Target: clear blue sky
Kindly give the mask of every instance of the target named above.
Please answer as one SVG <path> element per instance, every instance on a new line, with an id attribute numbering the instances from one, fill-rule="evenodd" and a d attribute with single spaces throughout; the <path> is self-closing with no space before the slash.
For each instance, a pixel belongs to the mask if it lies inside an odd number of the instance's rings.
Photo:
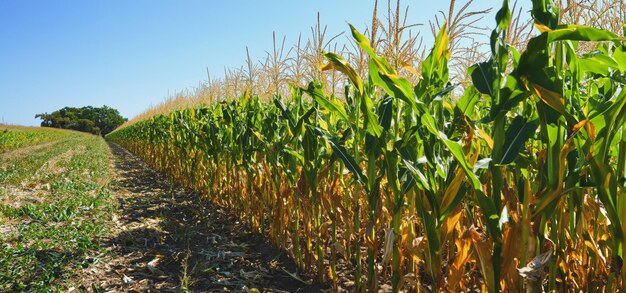
<path id="1" fill-rule="evenodd" d="M 100 1 L 66 0 L 50 1 L 16 0 L 0 0 L 0 123 L 27 125 L 38 125 L 41 120 L 33 118 L 36 113 L 51 112 L 66 106 L 76 107 L 105 105 L 118 109 L 124 117 L 130 118 L 163 101 L 169 94 L 196 86 L 206 77 L 206 68 L 214 75 L 222 75 L 224 67 L 238 67 L 244 64 L 246 45 L 256 61 L 272 48 L 272 31 L 287 38 L 286 45 L 290 46 L 296 42 L 299 33 L 308 36 L 319 11 L 330 36 L 346 30 L 348 21 L 361 29 L 371 22 L 372 1 L 356 0 L 271 0 L 257 1 L 228 0 L 198 1 L 112 0 Z M 448 1 L 404 0 L 401 5 L 410 5 L 410 22 L 427 24 L 439 10 L 447 10 Z M 477 5 L 499 5 L 500 1 L 477 0 Z M 426 24 L 422 29 L 422 36 L 430 37 L 430 32 Z M 486 23 L 492 25 L 491 15 Z"/>

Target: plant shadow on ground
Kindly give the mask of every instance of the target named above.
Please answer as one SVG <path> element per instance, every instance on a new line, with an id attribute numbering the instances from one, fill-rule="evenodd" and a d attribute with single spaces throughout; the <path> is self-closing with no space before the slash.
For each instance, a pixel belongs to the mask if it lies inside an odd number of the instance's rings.
<path id="1" fill-rule="evenodd" d="M 246 291 L 255 288 L 262 292 L 319 292 L 329 287 L 313 282 L 304 282 L 307 278 L 300 276 L 300 280 L 287 274 L 297 272 L 297 267 L 284 253 L 264 241 L 262 236 L 251 232 L 233 213 L 207 202 L 194 193 L 174 185 L 146 166 L 137 158 L 119 146 L 110 144 L 114 159 L 114 168 L 118 178 L 111 189 L 118 195 L 119 209 L 112 237 L 105 245 L 110 247 L 113 259 L 103 271 L 93 270 L 91 278 L 95 287 L 109 290 L 192 291 L 220 292 L 225 291 Z"/>

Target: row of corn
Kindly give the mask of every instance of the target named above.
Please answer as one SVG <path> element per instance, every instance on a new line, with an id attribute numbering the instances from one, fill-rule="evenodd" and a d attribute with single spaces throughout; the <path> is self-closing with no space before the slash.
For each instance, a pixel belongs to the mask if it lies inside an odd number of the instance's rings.
<path id="1" fill-rule="evenodd" d="M 626 276 L 624 236 L 626 232 L 625 176 L 626 162 L 626 42 L 611 32 L 573 24 L 558 24 L 559 12 L 548 0 L 533 0 L 532 16 L 540 33 L 529 41 L 525 51 L 519 52 L 504 42 L 511 17 L 507 0 L 496 15 L 496 27 L 490 37 L 491 58 L 468 69 L 473 84 L 462 88 L 450 82 L 448 74 L 448 37 L 445 27 L 438 33 L 434 47 L 422 63 L 419 83 L 411 84 L 374 51 L 366 37 L 350 26 L 354 41 L 369 57 L 369 76 L 363 80 L 340 54 L 324 53 L 328 63 L 321 70 L 340 70 L 349 82 L 341 98 L 326 94 L 320 83 L 311 82 L 307 88 L 293 88 L 291 97 L 276 96 L 270 104 L 248 94 L 238 99 L 156 116 L 113 132 L 108 139 L 121 144 L 178 182 L 205 194 L 210 200 L 233 209 L 249 224 L 291 255 L 299 267 L 340 288 L 339 272 L 347 270 L 357 289 L 373 291 L 387 283 L 396 291 L 475 290 L 490 291 L 592 290 L 607 291 L 624 290 Z M 598 42 L 595 51 L 577 55 L 578 42 Z"/>

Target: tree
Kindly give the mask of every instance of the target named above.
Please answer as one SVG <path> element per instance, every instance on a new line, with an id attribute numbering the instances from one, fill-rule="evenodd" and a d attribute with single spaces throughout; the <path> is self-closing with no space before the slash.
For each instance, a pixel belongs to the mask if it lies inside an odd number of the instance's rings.
<path id="1" fill-rule="evenodd" d="M 99 108 L 90 106 L 79 108 L 69 107 L 65 107 L 49 114 L 45 113 L 35 115 L 35 118 L 42 118 L 41 126 L 76 130 L 100 135 L 104 136 L 128 120 L 121 116 L 118 110 L 105 106 Z"/>

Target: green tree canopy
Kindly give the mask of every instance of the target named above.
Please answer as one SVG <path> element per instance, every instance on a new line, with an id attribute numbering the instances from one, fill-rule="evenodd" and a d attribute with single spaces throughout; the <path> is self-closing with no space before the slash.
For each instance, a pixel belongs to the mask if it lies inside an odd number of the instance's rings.
<path id="1" fill-rule="evenodd" d="M 42 119 L 41 126 L 76 130 L 100 135 L 104 136 L 128 120 L 121 116 L 118 110 L 105 106 L 101 107 L 96 107 L 88 106 L 80 108 L 70 107 L 66 107 L 48 114 L 49 113 L 38 114 L 34 117 Z"/>

